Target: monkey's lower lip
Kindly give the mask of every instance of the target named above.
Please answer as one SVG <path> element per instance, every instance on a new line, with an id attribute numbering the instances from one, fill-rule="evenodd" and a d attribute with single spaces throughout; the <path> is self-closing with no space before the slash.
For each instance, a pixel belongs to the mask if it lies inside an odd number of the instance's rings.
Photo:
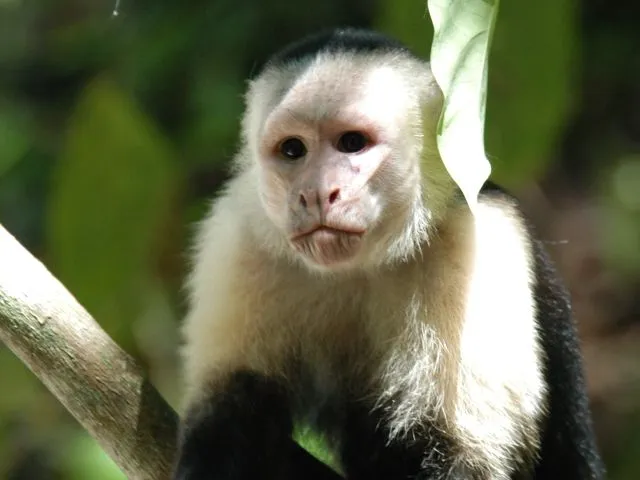
<path id="1" fill-rule="evenodd" d="M 353 230 L 341 228 L 337 228 L 321 225 L 305 231 L 299 233 L 292 237 L 292 241 L 296 241 L 305 238 L 303 237 L 317 236 L 330 237 L 344 235 L 361 237 L 365 233 L 364 230 Z"/>
<path id="2" fill-rule="evenodd" d="M 365 231 L 351 230 L 347 230 L 339 228 L 323 226 L 320 226 L 303 232 L 292 238 L 292 244 L 296 250 L 313 263 L 319 265 L 326 267 L 332 267 L 336 265 L 340 265 L 353 259 L 359 250 L 361 243 L 361 238 Z"/>

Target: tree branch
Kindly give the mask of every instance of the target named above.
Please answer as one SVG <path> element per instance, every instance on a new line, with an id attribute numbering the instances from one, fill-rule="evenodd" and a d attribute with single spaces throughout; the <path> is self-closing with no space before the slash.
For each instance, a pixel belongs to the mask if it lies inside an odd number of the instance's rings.
<path id="1" fill-rule="evenodd" d="M 141 367 L 128 354 L 118 347 L 81 305 L 47 269 L 25 249 L 0 224 L 0 339 L 19 357 L 96 440 L 131 480 L 166 480 L 170 478 L 176 444 L 178 419 L 177 415 L 147 380 Z M 309 469 L 317 473 L 317 478 L 335 479 L 340 477 L 296 444 L 296 453 L 304 456 Z"/>
<path id="2" fill-rule="evenodd" d="M 0 227 L 0 338 L 33 372 L 97 441 L 130 479 L 169 479 L 175 447 L 177 416 L 145 378 L 142 370 L 128 354 L 118 347 L 59 281 L 52 276 L 43 265 L 26 251 L 4 228 Z"/>

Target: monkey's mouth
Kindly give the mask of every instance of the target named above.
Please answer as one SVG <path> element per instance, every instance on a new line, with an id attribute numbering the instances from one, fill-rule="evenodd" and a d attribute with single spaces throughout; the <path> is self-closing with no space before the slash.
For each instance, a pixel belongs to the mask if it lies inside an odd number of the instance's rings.
<path id="1" fill-rule="evenodd" d="M 300 253 L 314 262 L 324 266 L 328 266 L 345 262 L 353 258 L 358 251 L 365 231 L 361 230 L 330 227 L 325 225 L 318 225 L 311 229 L 302 232 L 292 237 L 291 242 L 294 248 Z"/>
<path id="2" fill-rule="evenodd" d="M 312 228 L 303 231 L 297 234 L 292 237 L 292 241 L 295 242 L 300 240 L 306 237 L 317 235 L 331 236 L 348 235 L 362 236 L 365 233 L 364 230 L 352 229 L 341 227 L 335 227 L 324 225 L 317 225 Z"/>

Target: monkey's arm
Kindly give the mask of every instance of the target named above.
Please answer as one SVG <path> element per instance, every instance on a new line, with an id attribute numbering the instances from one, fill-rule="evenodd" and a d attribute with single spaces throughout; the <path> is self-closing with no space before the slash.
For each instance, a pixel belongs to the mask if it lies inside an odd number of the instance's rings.
<path id="1" fill-rule="evenodd" d="M 181 480 L 196 480 L 214 478 L 224 479 L 229 478 L 281 478 L 288 451 L 291 423 L 284 393 L 278 384 L 256 374 L 248 372 L 236 372 L 228 375 L 221 388 L 217 388 L 215 393 L 204 394 L 201 400 L 189 408 L 182 426 L 178 461 L 175 478 Z"/>
<path id="2" fill-rule="evenodd" d="M 327 466 L 313 458 L 291 439 L 292 423 L 286 389 L 276 381 L 257 373 L 246 371 L 237 371 L 229 375 L 222 388 L 215 394 L 206 395 L 189 409 L 182 425 L 178 459 L 174 480 L 247 479 L 275 479 L 279 480 L 305 478 L 312 480 L 338 480 L 342 478 Z"/>

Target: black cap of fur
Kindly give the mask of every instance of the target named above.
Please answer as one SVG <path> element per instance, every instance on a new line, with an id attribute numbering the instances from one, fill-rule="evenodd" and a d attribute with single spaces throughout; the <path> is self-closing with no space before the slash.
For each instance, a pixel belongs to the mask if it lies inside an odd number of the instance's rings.
<path id="1" fill-rule="evenodd" d="M 372 53 L 397 52 L 410 53 L 407 47 L 397 40 L 380 33 L 371 30 L 352 28 L 339 28 L 323 31 L 306 37 L 287 46 L 272 56 L 267 63 L 265 67 L 278 67 L 300 62 L 310 59 L 323 52 L 339 52 Z"/>

